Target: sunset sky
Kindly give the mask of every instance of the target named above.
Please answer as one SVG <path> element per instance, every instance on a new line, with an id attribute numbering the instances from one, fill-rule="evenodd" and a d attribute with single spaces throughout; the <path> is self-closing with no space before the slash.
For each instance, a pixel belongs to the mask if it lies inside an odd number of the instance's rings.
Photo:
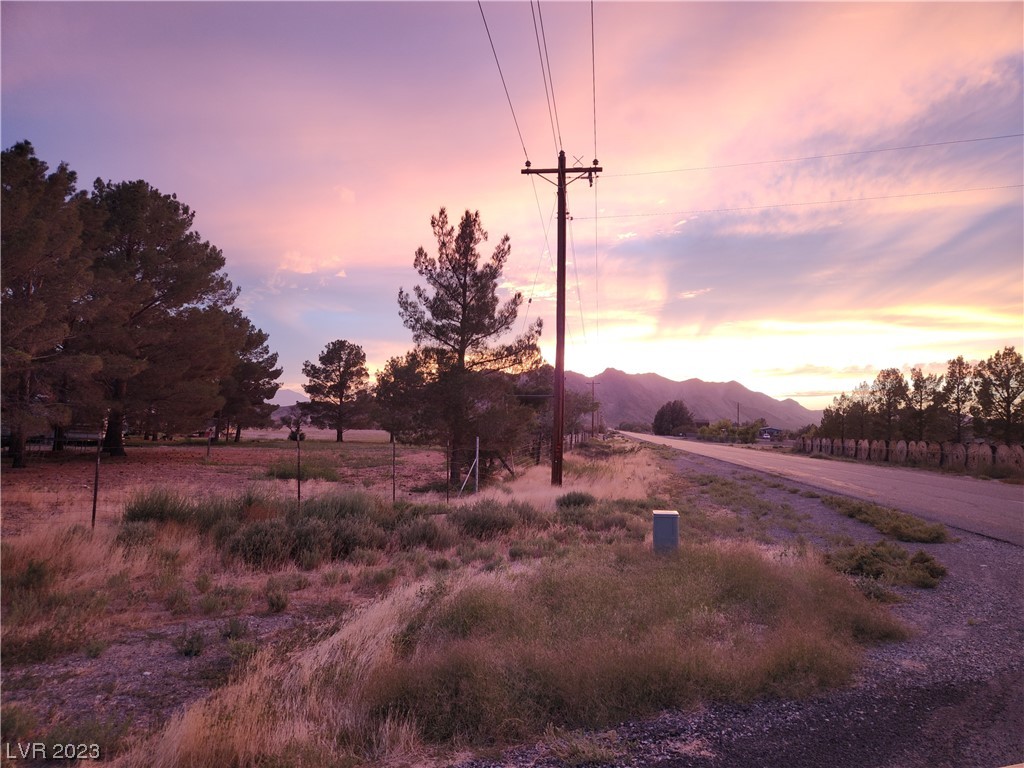
<path id="1" fill-rule="evenodd" d="M 543 352 L 554 362 L 555 189 L 543 177 L 520 174 L 527 156 L 535 168 L 555 166 L 560 145 L 571 164 L 599 159 L 604 170 L 592 189 L 584 179 L 570 186 L 567 368 L 591 376 L 609 367 L 679 379 L 736 380 L 755 390 L 819 409 L 883 368 L 922 365 L 941 373 L 950 357 L 984 358 L 1006 345 L 1024 346 L 1024 49 L 1023 3 L 594 3 L 578 2 L 540 4 L 557 124 L 548 106 L 534 21 L 539 7 L 526 1 L 482 4 L 508 90 L 507 98 L 476 2 L 269 2 L 95 3 L 2 2 L 2 147 L 27 139 L 51 168 L 66 160 L 86 190 L 95 180 L 145 180 L 195 209 L 197 232 L 224 251 L 229 276 L 242 290 L 240 305 L 280 355 L 284 387 L 301 389 L 301 365 L 339 337 L 363 346 L 371 371 L 413 345 L 398 316 L 397 293 L 423 282 L 411 266 L 418 245 L 435 253 L 429 218 L 445 205 L 454 220 L 466 209 L 479 210 L 490 236 L 485 255 L 508 233 L 513 247 L 502 289 L 525 294 L 521 323 L 544 317 Z"/>

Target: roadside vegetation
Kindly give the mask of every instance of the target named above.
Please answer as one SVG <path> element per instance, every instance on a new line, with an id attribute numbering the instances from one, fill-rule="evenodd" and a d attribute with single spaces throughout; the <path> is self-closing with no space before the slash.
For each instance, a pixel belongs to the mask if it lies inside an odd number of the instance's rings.
<path id="1" fill-rule="evenodd" d="M 892 536 L 901 542 L 941 543 L 949 540 L 948 530 L 941 524 L 933 524 L 894 509 L 867 502 L 837 496 L 827 495 L 822 497 L 823 503 L 847 516 L 869 524 L 881 533 Z"/>
<path id="2" fill-rule="evenodd" d="M 582 732 L 672 707 L 688 708 L 707 700 L 746 702 L 762 697 L 798 697 L 851 681 L 866 645 L 902 639 L 907 632 L 883 604 L 889 588 L 942 578 L 938 562 L 885 541 L 871 547 L 838 546 L 825 555 L 796 535 L 773 539 L 773 528 L 795 534 L 801 519 L 790 506 L 761 500 L 749 483 L 707 476 L 675 477 L 659 470 L 658 451 L 602 442 L 567 456 L 565 488 L 553 489 L 543 467 L 463 502 L 388 500 L 337 483 L 322 483 L 298 506 L 292 479 L 230 495 L 198 495 L 171 487 L 142 488 L 126 499 L 118 525 L 107 528 L 44 528 L 3 541 L 4 663 L 25 666 L 78 653 L 101 658 L 125 631 L 173 625 L 163 642 L 180 663 L 224 658 L 211 690 L 144 738 L 124 724 L 107 723 L 119 766 L 387 765 L 440 755 L 456 747 L 491 748 L 534 738 L 574 761 L 615 754 L 615 741 Z M 673 557 L 650 552 L 650 515 L 653 508 L 679 509 L 684 545 Z M 73 717 L 43 726 L 42 710 L 5 702 L 5 719 L 29 737 L 44 739 L 76 725 Z M 277 615 L 301 619 L 300 631 L 267 638 L 253 628 Z"/>

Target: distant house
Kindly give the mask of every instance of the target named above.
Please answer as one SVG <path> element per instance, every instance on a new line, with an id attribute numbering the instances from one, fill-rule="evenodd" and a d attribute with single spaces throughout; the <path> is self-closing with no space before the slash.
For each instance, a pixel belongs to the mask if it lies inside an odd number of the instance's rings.
<path id="1" fill-rule="evenodd" d="M 758 437 L 759 439 L 773 441 L 782 439 L 783 430 L 778 428 L 768 427 L 764 427 L 759 430 Z"/>

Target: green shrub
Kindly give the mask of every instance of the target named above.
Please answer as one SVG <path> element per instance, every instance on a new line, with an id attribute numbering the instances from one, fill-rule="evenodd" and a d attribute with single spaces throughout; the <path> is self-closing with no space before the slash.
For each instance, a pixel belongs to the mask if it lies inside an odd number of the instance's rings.
<path id="1" fill-rule="evenodd" d="M 268 569 L 279 567 L 289 560 L 293 547 L 294 541 L 293 531 L 283 520 L 272 519 L 243 524 L 227 542 L 226 547 L 229 554 L 257 568 Z"/>
<path id="2" fill-rule="evenodd" d="M 331 556 L 335 559 L 343 559 L 351 555 L 358 550 L 383 550 L 389 542 L 389 535 L 380 525 L 370 520 L 351 517 L 343 517 L 335 521 L 331 529 Z"/>
<path id="3" fill-rule="evenodd" d="M 533 522 L 540 519 L 535 509 L 528 505 L 517 502 L 500 502 L 489 498 L 473 504 L 455 508 L 449 515 L 449 520 L 465 535 L 481 540 L 492 539 L 508 532 L 520 524 Z"/>
<path id="4" fill-rule="evenodd" d="M 457 543 L 458 537 L 456 530 L 445 520 L 436 516 L 419 516 L 406 521 L 397 529 L 398 540 L 403 549 L 409 549 L 421 546 L 434 551 L 442 551 L 448 549 Z"/>
<path id="5" fill-rule="evenodd" d="M 557 508 L 576 507 L 589 507 L 595 505 L 597 501 L 596 497 L 587 492 L 579 491 L 572 491 L 556 498 L 555 503 Z"/>
<path id="6" fill-rule="evenodd" d="M 322 520 L 314 518 L 307 518 L 298 521 L 292 528 L 292 545 L 291 558 L 302 568 L 306 570 L 314 569 L 330 557 L 332 546 L 332 533 L 327 524 Z"/>
<path id="7" fill-rule="evenodd" d="M 892 542 L 882 540 L 873 545 L 859 544 L 838 548 L 826 554 L 825 562 L 840 572 L 889 584 L 901 584 L 926 588 L 935 587 L 946 574 L 946 569 L 931 555 L 919 550 L 912 557 L 905 548 Z"/>

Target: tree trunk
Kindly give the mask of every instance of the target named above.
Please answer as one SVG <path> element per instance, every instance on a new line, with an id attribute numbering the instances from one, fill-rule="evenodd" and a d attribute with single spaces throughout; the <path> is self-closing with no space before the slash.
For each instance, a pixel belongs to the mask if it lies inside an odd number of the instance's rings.
<path id="1" fill-rule="evenodd" d="M 64 451 L 67 442 L 66 429 L 61 426 L 55 426 L 53 429 L 53 443 L 51 447 L 51 453 L 59 453 Z"/>
<path id="2" fill-rule="evenodd" d="M 122 457 L 126 456 L 123 438 L 123 423 L 124 425 L 123 413 L 120 408 L 112 408 L 109 416 L 107 428 L 104 438 L 103 445 L 103 450 L 113 457 Z"/>
<path id="3" fill-rule="evenodd" d="M 113 457 L 122 457 L 126 456 L 123 437 L 124 427 L 124 419 L 123 404 L 126 396 L 127 384 L 124 380 L 116 380 L 113 387 L 115 405 L 110 409 L 106 432 L 103 443 L 103 450 Z"/>
<path id="4" fill-rule="evenodd" d="M 25 468 L 26 464 L 25 459 L 25 453 L 26 436 L 23 428 L 19 427 L 12 428 L 10 439 L 9 454 L 12 460 L 11 469 Z"/>
<path id="5" fill-rule="evenodd" d="M 234 440 L 235 443 L 240 443 L 240 439 L 242 430 L 241 424 L 238 424 L 235 431 Z"/>

